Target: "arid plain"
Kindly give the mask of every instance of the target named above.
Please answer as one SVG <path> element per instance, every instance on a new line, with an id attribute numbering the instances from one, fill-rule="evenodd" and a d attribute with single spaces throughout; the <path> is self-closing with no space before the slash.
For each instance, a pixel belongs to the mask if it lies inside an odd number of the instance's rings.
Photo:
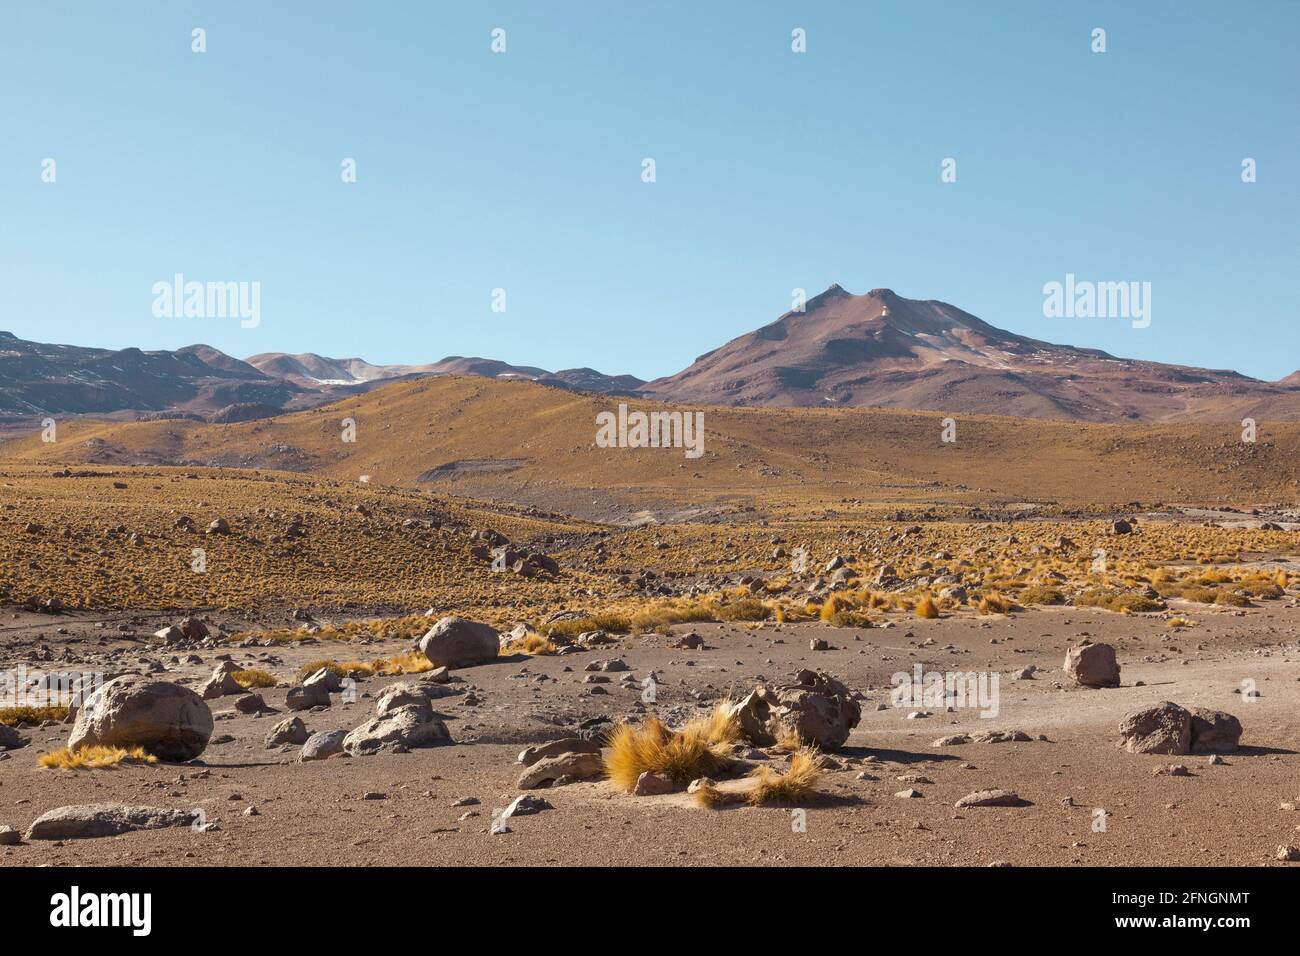
<path id="1" fill-rule="evenodd" d="M 891 410 L 704 407 L 705 454 L 692 460 L 679 448 L 599 448 L 595 418 L 620 400 L 530 383 L 447 377 L 395 383 L 318 408 L 244 423 L 62 421 L 52 442 L 37 427 L 11 426 L 0 445 L 0 669 L 168 686 L 169 719 L 134 719 L 131 702 L 86 698 L 76 712 L 11 709 L 0 714 L 0 826 L 13 828 L 0 854 L 3 864 L 848 863 L 914 865 L 1282 865 L 1300 841 L 1300 627 L 1300 425 L 1262 423 L 1252 443 L 1232 424 L 1090 424 Z M 978 677 L 980 693 L 900 700 L 896 675 Z"/>

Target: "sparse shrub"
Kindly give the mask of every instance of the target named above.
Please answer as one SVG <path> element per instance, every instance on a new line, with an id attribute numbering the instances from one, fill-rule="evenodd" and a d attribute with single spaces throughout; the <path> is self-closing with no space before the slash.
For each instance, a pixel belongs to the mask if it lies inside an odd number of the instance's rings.
<path id="1" fill-rule="evenodd" d="M 25 723 L 37 724 L 46 720 L 63 721 L 67 719 L 69 708 L 65 705 L 53 705 L 44 707 L 21 706 L 0 708 L 0 724 L 15 726 Z"/>
<path id="2" fill-rule="evenodd" d="M 932 619 L 939 617 L 939 608 L 937 604 L 931 596 L 926 595 L 917 603 L 914 609 L 917 618 Z"/>
<path id="3" fill-rule="evenodd" d="M 504 650 L 508 653 L 514 654 L 519 653 L 536 656 L 541 655 L 552 655 L 556 653 L 558 648 L 550 639 L 534 632 L 530 632 L 506 646 Z"/>
<path id="4" fill-rule="evenodd" d="M 611 732 L 604 762 L 607 775 L 618 789 L 631 792 L 642 772 L 665 773 L 681 785 L 717 771 L 729 762 L 728 751 L 739 735 L 735 719 L 727 714 L 728 702 L 718 704 L 708 716 L 692 720 L 679 731 L 671 731 L 657 717 L 650 717 L 641 725 L 620 724 Z"/>
<path id="5" fill-rule="evenodd" d="M 782 774 L 767 766 L 761 766 L 752 773 L 757 782 L 746 791 L 723 791 L 711 782 L 698 787 L 692 795 L 695 805 L 708 809 L 744 803 L 759 806 L 775 803 L 787 804 L 803 802 L 814 793 L 820 774 L 815 750 L 803 749 L 792 756 L 789 769 Z"/>
<path id="6" fill-rule="evenodd" d="M 245 689 L 252 689 L 274 687 L 278 682 L 274 676 L 264 670 L 254 668 L 232 672 L 231 677 Z"/>
<path id="7" fill-rule="evenodd" d="M 1214 601 L 1215 605 L 1238 607 L 1250 607 L 1250 601 L 1248 596 L 1237 591 L 1231 590 L 1224 588 L 1220 588 L 1216 593 Z"/>
<path id="8" fill-rule="evenodd" d="M 749 803 L 756 806 L 772 803 L 797 803 L 805 800 L 813 794 L 820 776 L 816 752 L 811 750 L 802 750 L 792 756 L 789 769 L 781 774 L 766 766 L 761 766 L 753 773 L 757 778 L 757 784 L 749 793 L 747 798 Z"/>
<path id="9" fill-rule="evenodd" d="M 720 607 L 717 616 L 720 621 L 753 621 L 764 620 L 771 616 L 771 608 L 762 601 L 755 598 L 746 598 Z"/>
<path id="10" fill-rule="evenodd" d="M 157 758 L 138 747 L 126 748 L 96 745 L 91 745 L 72 750 L 65 746 L 39 757 L 38 764 L 43 768 L 76 769 L 103 769 L 117 766 L 122 763 L 141 763 L 152 764 L 157 762 Z"/>
<path id="11" fill-rule="evenodd" d="M 1035 584 L 1024 588 L 1019 595 L 1019 599 L 1023 604 L 1044 605 L 1059 605 L 1065 603 L 1065 597 L 1062 591 L 1055 588 L 1043 585 Z"/>
<path id="12" fill-rule="evenodd" d="M 982 597 L 977 606 L 977 612 L 982 615 L 994 613 L 1003 614 L 1010 613 L 1015 607 L 1014 602 L 995 592 L 990 592 Z"/>
<path id="13" fill-rule="evenodd" d="M 1101 589 L 1091 589 L 1076 596 L 1073 603 L 1078 607 L 1097 607 L 1117 613 L 1141 613 L 1162 610 L 1165 608 L 1162 603 L 1139 594 L 1128 592 L 1118 592 Z"/>

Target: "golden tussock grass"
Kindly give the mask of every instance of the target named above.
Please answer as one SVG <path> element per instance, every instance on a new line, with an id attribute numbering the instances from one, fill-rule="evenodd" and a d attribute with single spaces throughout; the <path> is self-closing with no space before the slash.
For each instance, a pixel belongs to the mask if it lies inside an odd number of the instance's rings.
<path id="1" fill-rule="evenodd" d="M 1000 614 L 1010 613 L 1015 607 L 1014 602 L 995 592 L 990 592 L 982 597 L 977 606 L 977 612 L 982 615 L 995 613 Z"/>
<path id="2" fill-rule="evenodd" d="M 274 687 L 278 682 L 274 676 L 264 670 L 254 668 L 232 672 L 231 677 L 245 689 L 252 689 Z"/>
<path id="3" fill-rule="evenodd" d="M 46 720 L 65 721 L 68 715 L 69 709 L 66 705 L 41 706 L 43 707 L 21 706 L 0 708 L 0 724 L 15 726 L 24 723 L 39 723 Z"/>
<path id="4" fill-rule="evenodd" d="M 37 762 L 41 767 L 76 770 L 81 769 L 104 769 L 114 767 L 122 763 L 141 763 L 152 764 L 157 762 L 157 758 L 138 747 L 126 748 L 96 745 L 91 745 L 71 750 L 66 746 L 39 757 Z"/>
<path id="5" fill-rule="evenodd" d="M 926 595 L 917 602 L 914 609 L 914 613 L 918 618 L 929 619 L 939 618 L 939 608 L 937 604 L 931 596 Z"/>
<path id="6" fill-rule="evenodd" d="M 1065 597 L 1062 591 L 1055 588 L 1043 585 L 1030 585 L 1022 590 L 1018 597 L 1023 604 L 1044 605 L 1059 605 L 1065 603 Z"/>
<path id="7" fill-rule="evenodd" d="M 811 749 L 804 749 L 792 755 L 789 769 L 781 773 L 768 766 L 760 766 L 750 775 L 757 781 L 749 790 L 735 791 L 723 791 L 711 782 L 698 787 L 692 795 L 693 802 L 698 806 L 707 809 L 744 803 L 754 806 L 763 806 L 771 804 L 792 804 L 804 802 L 815 793 L 821 774 L 817 764 L 817 752 Z"/>
<path id="8" fill-rule="evenodd" d="M 650 717 L 641 725 L 619 724 L 609 736 L 608 750 L 604 759 L 606 774 L 616 787 L 630 793 L 641 774 L 646 771 L 665 774 L 681 785 L 725 767 L 729 761 L 728 751 L 739 735 L 735 719 L 727 714 L 730 701 L 718 703 L 709 715 L 691 720 L 679 731 L 672 731 L 655 717 Z"/>
<path id="9" fill-rule="evenodd" d="M 513 641 L 504 648 L 504 652 L 512 654 L 520 653 L 528 655 L 552 655 L 558 652 L 558 647 L 548 638 L 537 633 L 529 632 L 523 637 Z"/>
<path id="10" fill-rule="evenodd" d="M 387 658 L 378 658 L 372 661 L 340 661 L 329 659 L 321 659 L 310 661 L 298 669 L 296 676 L 299 682 L 322 668 L 341 678 L 347 677 L 351 673 L 358 673 L 369 676 L 399 676 L 405 674 L 423 673 L 433 669 L 432 663 L 418 650 Z"/>
<path id="11" fill-rule="evenodd" d="M 1076 596 L 1073 603 L 1078 607 L 1096 607 L 1118 613 L 1143 613 L 1162 610 L 1163 606 L 1160 602 L 1136 593 L 1118 592 L 1101 589 L 1090 589 Z"/>

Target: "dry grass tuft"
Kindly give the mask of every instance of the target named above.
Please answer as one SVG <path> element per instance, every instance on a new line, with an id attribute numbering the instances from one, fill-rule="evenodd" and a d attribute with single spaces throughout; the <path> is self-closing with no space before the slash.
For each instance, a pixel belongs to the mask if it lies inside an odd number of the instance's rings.
<path id="1" fill-rule="evenodd" d="M 982 615 L 995 613 L 1000 614 L 1006 614 L 1011 612 L 1015 606 L 1014 602 L 995 592 L 990 592 L 982 597 L 977 606 L 977 612 Z"/>
<path id="2" fill-rule="evenodd" d="M 69 707 L 65 705 L 53 705 L 44 707 L 21 706 L 0 708 L 0 724 L 15 726 L 25 723 L 37 724 L 46 720 L 64 721 L 68 716 Z"/>
<path id="3" fill-rule="evenodd" d="M 918 618 L 929 619 L 933 619 L 939 617 L 939 608 L 932 596 L 926 595 L 915 605 L 914 612 Z"/>
<path id="4" fill-rule="evenodd" d="M 722 701 L 708 716 L 694 719 L 679 731 L 672 731 L 655 717 L 649 717 L 640 727 L 620 723 L 610 735 L 605 764 L 607 777 L 622 791 L 631 792 L 641 774 L 647 771 L 666 774 L 681 785 L 717 771 L 729 763 L 728 751 L 739 735 L 735 719 L 727 714 L 730 701 Z"/>
<path id="5" fill-rule="evenodd" d="M 278 683 L 277 679 L 267 671 L 260 669 L 254 668 L 245 670 L 235 671 L 231 675 L 236 682 L 246 689 L 251 689 L 273 687 Z"/>
<path id="6" fill-rule="evenodd" d="M 558 648 L 549 638 L 533 632 L 529 632 L 523 637 L 512 642 L 503 649 L 506 653 L 514 654 L 519 653 L 535 656 L 540 655 L 552 655 L 558 652 Z"/>
<path id="7" fill-rule="evenodd" d="M 1023 604 L 1044 605 L 1060 605 L 1065 603 L 1065 597 L 1062 591 L 1048 586 L 1035 584 L 1024 588 L 1019 595 L 1019 599 Z"/>
<path id="8" fill-rule="evenodd" d="M 96 745 L 91 745 L 72 750 L 65 746 L 38 758 L 38 762 L 41 767 L 75 770 L 82 769 L 104 769 L 114 767 L 122 763 L 139 763 L 152 764 L 157 762 L 157 758 L 138 747 L 126 748 Z"/>
<path id="9" fill-rule="evenodd" d="M 789 769 L 784 773 L 779 773 L 766 766 L 759 767 L 754 773 L 758 785 L 748 793 L 747 800 L 751 805 L 758 806 L 770 803 L 797 803 L 805 800 L 814 793 L 820 776 L 816 751 L 805 749 L 793 754 Z"/>

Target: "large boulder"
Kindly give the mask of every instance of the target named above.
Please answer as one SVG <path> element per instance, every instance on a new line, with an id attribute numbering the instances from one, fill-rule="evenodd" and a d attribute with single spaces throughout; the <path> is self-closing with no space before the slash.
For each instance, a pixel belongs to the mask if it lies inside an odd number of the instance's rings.
<path id="1" fill-rule="evenodd" d="M 1230 753 L 1237 750 L 1243 727 L 1237 717 L 1228 713 L 1204 708 L 1193 708 L 1191 726 L 1191 752 L 1199 754 Z"/>
<path id="2" fill-rule="evenodd" d="M 406 681 L 388 685 L 378 694 L 375 704 L 375 715 L 381 718 L 403 707 L 414 707 L 422 711 L 431 712 L 430 695 L 425 692 L 426 685 L 411 681 Z"/>
<path id="3" fill-rule="evenodd" d="M 581 752 L 571 752 L 543 758 L 529 766 L 523 771 L 517 783 L 518 789 L 527 790 L 550 785 L 564 777 L 571 778 L 575 780 L 596 778 L 604 775 L 604 763 L 599 753 Z"/>
<path id="4" fill-rule="evenodd" d="M 343 743 L 347 736 L 348 731 L 338 730 L 317 732 L 307 739 L 298 755 L 298 760 L 303 762 L 327 759 L 338 754 L 345 753 Z"/>
<path id="5" fill-rule="evenodd" d="M 1117 661 L 1114 648 L 1110 645 L 1101 643 L 1089 643 L 1070 648 L 1067 652 L 1064 663 L 1065 671 L 1080 685 L 1097 688 L 1108 687 L 1118 687 L 1120 683 L 1120 666 Z"/>
<path id="6" fill-rule="evenodd" d="M 419 641 L 418 648 L 434 666 L 461 667 L 497 658 L 500 645 L 498 632 L 488 625 L 449 615 L 440 619 Z"/>
<path id="7" fill-rule="evenodd" d="M 93 804 L 61 807 L 42 814 L 30 826 L 26 834 L 27 840 L 57 840 L 106 837 L 137 830 L 156 829 L 177 826 L 191 826 L 197 818 L 197 811 L 115 804 Z"/>
<path id="8" fill-rule="evenodd" d="M 837 749 L 847 741 L 850 730 L 860 722 L 860 707 L 842 683 L 825 673 L 801 669 L 793 683 L 773 688 L 761 685 L 729 709 L 743 736 L 757 746 L 770 746 L 791 733 L 797 734 L 801 742 L 827 749 Z"/>
<path id="9" fill-rule="evenodd" d="M 526 767 L 530 767 L 539 761 L 544 759 L 568 754 L 585 753 L 600 754 L 600 747 L 597 742 L 577 737 L 571 737 L 552 741 L 546 743 L 525 748 L 518 756 L 517 761 Z"/>
<path id="10" fill-rule="evenodd" d="M 200 688 L 199 693 L 204 700 L 209 700 L 231 695 L 240 695 L 245 693 L 245 688 L 236 681 L 232 674 L 242 669 L 232 661 L 227 660 L 219 663 L 208 679 Z"/>
<path id="11" fill-rule="evenodd" d="M 298 717 L 294 716 L 286 718 L 275 725 L 265 737 L 265 748 L 270 749 L 288 744 L 303 744 L 309 739 L 310 735 L 302 720 Z"/>
<path id="12" fill-rule="evenodd" d="M 370 720 L 348 733 L 343 740 L 343 749 L 352 756 L 372 755 L 384 751 L 406 750 L 453 743 L 452 738 L 443 721 L 436 716 L 427 703 L 424 707 L 414 705 L 402 706 Z"/>
<path id="13" fill-rule="evenodd" d="M 292 710 L 298 711 L 307 710 L 319 706 L 330 706 L 330 696 L 326 681 L 319 680 L 314 682 L 309 678 L 301 685 L 290 688 L 286 695 L 286 705 Z"/>
<path id="14" fill-rule="evenodd" d="M 70 750 L 92 745 L 116 746 L 128 748 L 138 746 L 160 759 L 175 761 L 190 760 L 200 755 L 206 747 L 214 726 L 212 715 L 207 705 L 197 694 L 185 687 L 146 676 L 126 675 L 107 682 L 86 698 L 78 713 L 68 741 Z"/>
<path id="15" fill-rule="evenodd" d="M 28 741 L 23 737 L 12 727 L 6 724 L 0 724 L 0 749 L 9 750 L 16 749 L 26 745 Z"/>
<path id="16" fill-rule="evenodd" d="M 1192 714 L 1184 708 L 1171 702 L 1163 701 L 1154 706 L 1133 711 L 1125 715 L 1120 723 L 1121 746 L 1130 753 L 1170 754 L 1180 755 L 1189 753 L 1191 740 Z"/>

